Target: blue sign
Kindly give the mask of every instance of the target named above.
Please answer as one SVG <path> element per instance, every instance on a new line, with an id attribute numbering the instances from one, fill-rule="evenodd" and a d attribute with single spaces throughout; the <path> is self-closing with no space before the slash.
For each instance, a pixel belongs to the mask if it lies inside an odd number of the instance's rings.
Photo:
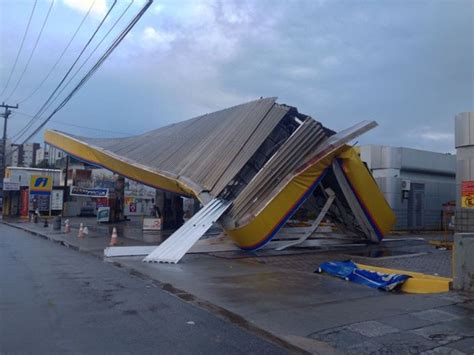
<path id="1" fill-rule="evenodd" d="M 83 188 L 75 186 L 71 186 L 70 191 L 70 195 L 77 196 L 82 196 L 100 198 L 108 197 L 108 195 L 109 189 L 105 188 Z"/>

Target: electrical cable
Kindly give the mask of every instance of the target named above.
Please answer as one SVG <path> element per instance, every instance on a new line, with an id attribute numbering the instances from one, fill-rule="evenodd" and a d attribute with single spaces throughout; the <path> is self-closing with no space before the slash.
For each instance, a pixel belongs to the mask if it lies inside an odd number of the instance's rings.
<path id="1" fill-rule="evenodd" d="M 94 0 L 91 4 L 87 12 L 83 18 L 79 25 L 73 34 L 71 38 L 55 63 L 37 87 L 27 96 L 21 100 L 18 101 L 19 104 L 22 104 L 36 94 L 36 93 L 43 85 L 51 75 L 58 65 L 64 56 L 66 52 L 69 48 L 79 31 L 82 27 L 85 21 L 88 17 L 97 0 Z"/>
<path id="2" fill-rule="evenodd" d="M 103 55 L 97 62 L 94 66 L 83 78 L 79 83 L 71 92 L 53 112 L 44 120 L 42 124 L 35 129 L 21 144 L 25 143 L 39 132 L 51 119 L 74 95 L 90 78 L 110 55 L 135 25 L 151 5 L 153 2 L 153 0 L 148 0 L 141 10 L 136 14 L 129 24 L 109 47 L 107 51 Z M 11 155 L 14 151 L 14 150 L 10 152 Z"/>
<path id="3" fill-rule="evenodd" d="M 67 82 L 60 90 L 44 110 L 44 112 L 48 110 L 69 85 L 76 77 L 84 66 L 89 60 L 99 47 L 104 41 L 122 18 L 128 11 L 131 6 L 135 0 L 131 0 L 131 1 L 107 32 L 102 38 L 89 55 L 85 60 L 75 72 L 69 79 Z"/>
<path id="4" fill-rule="evenodd" d="M 65 99 L 61 103 L 23 142 L 22 144 L 26 143 L 29 139 L 36 135 L 49 121 L 52 117 L 64 107 L 67 103 L 93 75 L 121 42 L 125 37 L 128 33 L 135 25 L 151 5 L 153 2 L 153 0 L 148 0 L 148 1 L 132 20 L 129 24 L 123 31 L 109 47 L 108 49 L 103 55 L 84 77 L 81 80 Z"/>
<path id="5" fill-rule="evenodd" d="M 40 40 L 44 29 L 46 25 L 51 12 L 52 8 L 54 4 L 55 0 L 51 0 L 51 2 L 46 16 L 44 20 L 39 33 L 37 37 L 34 45 L 31 52 L 26 64 L 13 90 L 10 94 L 6 99 L 6 101 L 8 101 L 16 91 L 24 76 L 28 68 L 32 58 L 35 52 Z"/>
<path id="6" fill-rule="evenodd" d="M 19 57 L 24 45 L 25 40 L 29 31 L 30 26 L 33 15 L 37 4 L 37 0 L 35 0 L 27 25 L 19 48 L 12 68 L 8 77 L 7 82 L 5 86 L 0 94 L 2 97 L 7 88 L 9 84 L 14 71 L 18 62 Z"/>
<path id="7" fill-rule="evenodd" d="M 67 78 L 81 57 L 96 35 L 106 20 L 117 3 L 117 0 L 114 0 L 114 2 L 105 15 L 81 51 L 60 82 L 53 91 L 50 95 L 46 101 L 31 120 L 26 124 L 24 128 L 17 133 L 16 139 L 21 138 L 39 117 L 44 112 L 46 107 L 52 99 L 55 94 Z"/>
<path id="8" fill-rule="evenodd" d="M 85 129 L 103 132 L 117 134 L 128 136 L 132 134 L 129 132 L 122 132 L 104 129 L 85 126 L 75 124 L 62 121 L 54 120 L 52 118 L 51 122 L 53 122 L 57 124 L 63 125 Z M 26 119 L 26 117 L 33 117 L 33 115 L 28 114 L 24 112 L 19 111 L 15 111 L 14 114 L 15 115 L 27 116 L 19 119 Z"/>

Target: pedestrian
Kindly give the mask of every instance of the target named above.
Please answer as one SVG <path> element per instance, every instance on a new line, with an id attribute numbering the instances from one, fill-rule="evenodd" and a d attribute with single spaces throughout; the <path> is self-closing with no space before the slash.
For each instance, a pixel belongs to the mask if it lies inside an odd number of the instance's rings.
<path id="1" fill-rule="evenodd" d="M 192 217 L 190 210 L 186 209 L 183 216 L 183 221 L 186 222 Z"/>
<path id="2" fill-rule="evenodd" d="M 152 199 L 152 215 L 156 218 L 161 218 L 161 212 L 159 208 L 155 203 L 155 201 L 156 200 Z"/>

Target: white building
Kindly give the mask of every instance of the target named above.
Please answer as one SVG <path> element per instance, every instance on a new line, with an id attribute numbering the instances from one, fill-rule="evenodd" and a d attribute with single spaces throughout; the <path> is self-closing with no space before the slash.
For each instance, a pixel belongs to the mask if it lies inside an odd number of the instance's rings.
<path id="1" fill-rule="evenodd" d="M 63 151 L 59 150 L 52 146 L 48 145 L 46 145 L 46 151 L 45 153 L 47 157 L 48 161 L 50 165 L 55 165 L 57 161 L 65 157 L 65 153 Z"/>
<path id="2" fill-rule="evenodd" d="M 6 164 L 7 166 L 11 165 L 11 140 L 7 138 L 6 143 Z M 3 157 L 3 140 L 4 139 L 0 138 L 0 163 L 1 161 L 1 157 Z"/>
<path id="3" fill-rule="evenodd" d="M 30 167 L 35 164 L 36 160 L 36 154 L 40 147 L 40 143 L 26 143 L 21 145 L 11 144 L 12 155 L 11 160 L 11 165 L 15 167 Z"/>
<path id="4" fill-rule="evenodd" d="M 442 225 L 442 214 L 443 204 L 456 199 L 456 155 L 408 148 L 373 145 L 360 146 L 361 159 L 366 163 L 378 185 L 397 217 L 397 223 L 396 228 L 417 230 L 426 229 L 440 229 Z"/>
<path id="5" fill-rule="evenodd" d="M 36 165 L 40 164 L 43 160 L 47 160 L 48 162 L 48 151 L 43 148 L 39 148 L 36 152 L 35 161 L 35 165 Z"/>

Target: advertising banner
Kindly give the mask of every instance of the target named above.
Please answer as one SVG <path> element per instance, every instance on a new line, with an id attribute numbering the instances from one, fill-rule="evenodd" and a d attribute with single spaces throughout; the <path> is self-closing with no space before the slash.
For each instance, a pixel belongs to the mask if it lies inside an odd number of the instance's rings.
<path id="1" fill-rule="evenodd" d="M 110 207 L 99 207 L 97 210 L 97 221 L 100 222 L 109 222 L 110 218 Z"/>
<path id="2" fill-rule="evenodd" d="M 3 182 L 3 190 L 6 191 L 19 191 L 20 189 L 20 184 L 19 182 L 15 182 L 4 179 Z"/>
<path id="3" fill-rule="evenodd" d="M 108 207 L 108 198 L 104 197 L 106 198 L 97 198 L 95 199 L 96 205 L 97 208 L 102 207 Z"/>
<path id="4" fill-rule="evenodd" d="M 143 223 L 143 230 L 146 231 L 158 231 L 162 229 L 161 223 L 161 219 L 159 218 L 144 218 Z"/>
<path id="5" fill-rule="evenodd" d="M 51 196 L 51 210 L 62 210 L 63 208 L 63 190 L 53 190 Z"/>
<path id="6" fill-rule="evenodd" d="M 40 212 L 46 213 L 50 211 L 50 193 L 46 194 L 41 193 L 37 194 L 30 192 L 29 199 L 29 210 L 35 211 L 37 210 Z"/>
<path id="7" fill-rule="evenodd" d="M 474 181 L 463 181 L 461 185 L 461 207 L 464 208 L 474 208 Z"/>
<path id="8" fill-rule="evenodd" d="M 108 197 L 109 192 L 109 188 L 83 188 L 76 186 L 71 186 L 70 189 L 70 195 L 75 196 L 84 196 L 88 197 L 101 198 Z"/>

